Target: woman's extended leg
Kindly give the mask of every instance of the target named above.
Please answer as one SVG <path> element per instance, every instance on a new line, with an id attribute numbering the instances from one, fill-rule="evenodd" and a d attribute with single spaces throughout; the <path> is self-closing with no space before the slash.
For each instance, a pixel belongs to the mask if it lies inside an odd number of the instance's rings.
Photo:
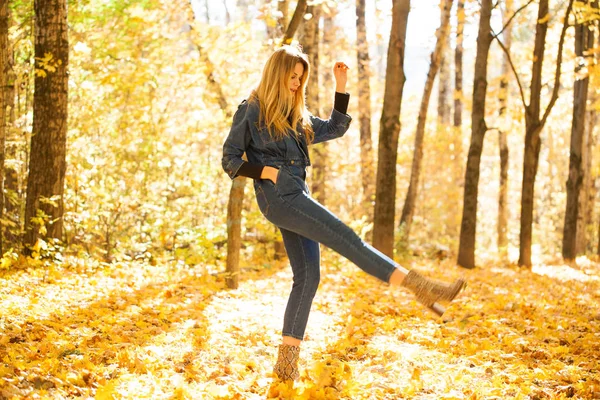
<path id="1" fill-rule="evenodd" d="M 358 235 L 331 212 L 303 191 L 297 189 L 295 178 L 289 175 L 280 173 L 277 185 L 268 184 L 264 186 L 264 194 L 269 205 L 269 210 L 265 217 L 279 227 L 296 233 L 302 236 L 323 244 L 337 252 L 371 275 L 387 283 L 405 286 L 412 290 L 420 301 L 438 314 L 443 313 L 443 308 L 435 306 L 436 301 L 441 300 L 451 301 L 464 286 L 464 282 L 460 280 L 451 285 L 426 279 L 414 270 L 409 271 L 399 266 L 390 258 L 362 240 Z"/>

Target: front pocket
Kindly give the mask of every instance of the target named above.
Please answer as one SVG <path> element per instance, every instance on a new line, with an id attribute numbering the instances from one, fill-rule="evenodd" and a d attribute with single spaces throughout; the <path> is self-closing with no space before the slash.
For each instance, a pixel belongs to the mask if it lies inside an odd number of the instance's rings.
<path id="1" fill-rule="evenodd" d="M 259 185 L 255 187 L 255 191 L 257 202 L 259 209 L 264 216 L 267 216 L 269 211 L 269 204 L 267 200 L 266 195 L 260 185 Z"/>

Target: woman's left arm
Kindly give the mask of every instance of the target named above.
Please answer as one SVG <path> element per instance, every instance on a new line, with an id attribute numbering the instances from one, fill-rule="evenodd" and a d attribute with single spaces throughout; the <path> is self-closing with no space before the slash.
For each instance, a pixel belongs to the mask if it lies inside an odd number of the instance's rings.
<path id="1" fill-rule="evenodd" d="M 311 121 L 314 133 L 314 139 L 312 144 L 323 142 L 343 136 L 349 127 L 352 118 L 346 114 L 350 95 L 346 93 L 347 74 L 348 66 L 342 62 L 336 62 L 333 69 L 334 75 L 336 82 L 336 89 L 334 107 L 329 119 L 325 120 L 311 115 Z"/>

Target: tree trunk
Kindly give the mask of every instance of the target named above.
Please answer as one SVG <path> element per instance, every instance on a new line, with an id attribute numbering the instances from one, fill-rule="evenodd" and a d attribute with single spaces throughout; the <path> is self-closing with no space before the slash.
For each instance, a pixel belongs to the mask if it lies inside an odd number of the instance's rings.
<path id="1" fill-rule="evenodd" d="M 457 0 L 456 15 L 457 24 L 456 27 L 456 39 L 454 57 L 455 68 L 454 87 L 454 96 L 453 94 L 454 107 L 453 124 L 451 158 L 454 162 L 452 166 L 454 183 L 459 187 L 464 186 L 464 165 L 462 164 L 463 156 L 463 138 L 462 123 L 463 101 L 463 47 L 464 35 L 465 13 L 465 0 Z"/>
<path id="2" fill-rule="evenodd" d="M 382 113 L 380 123 L 377 176 L 376 181 L 376 197 L 374 213 L 373 246 L 388 256 L 393 257 L 395 210 L 397 150 L 400 130 L 400 117 L 403 89 L 405 81 L 404 66 L 405 44 L 408 16 L 410 9 L 410 0 L 393 0 L 392 23 L 387 56 L 386 77 Z"/>
<path id="3" fill-rule="evenodd" d="M 593 129 L 596 124 L 595 117 L 595 110 L 591 107 L 586 108 L 584 118 L 585 122 L 583 130 L 582 147 L 582 165 L 583 177 L 582 188 L 579 197 L 579 205 L 576 236 L 576 255 L 585 254 L 587 249 L 587 231 L 589 223 L 593 220 L 593 213 L 592 213 L 594 201 L 592 166 L 593 136 Z M 587 37 L 587 49 L 594 49 L 594 31 L 587 28 L 585 34 Z M 594 54 L 591 52 L 585 55 L 586 65 L 588 69 L 594 62 Z M 585 99 L 591 104 L 595 104 L 595 97 L 592 89 L 592 95 L 590 96 L 588 82 L 588 99 Z M 597 7 L 598 2 L 591 1 L 592 5 Z M 589 82 L 589 77 L 587 74 L 586 78 Z"/>
<path id="4" fill-rule="evenodd" d="M 369 44 L 367 40 L 367 35 L 365 21 L 365 0 L 356 0 L 356 6 L 357 52 L 358 80 L 358 105 L 360 132 L 361 177 L 363 194 L 363 205 L 367 208 L 368 222 L 372 222 L 373 218 L 373 213 L 372 204 L 375 199 L 374 180 L 375 172 L 373 166 L 371 121 L 370 86 L 370 69 Z"/>
<path id="5" fill-rule="evenodd" d="M 311 64 L 311 73 L 307 83 L 306 94 L 306 103 L 308 110 L 317 115 L 320 113 L 319 92 L 319 32 L 320 6 L 311 6 L 306 7 L 306 14 L 311 16 L 309 19 L 304 18 L 304 21 L 298 32 L 298 39 Z M 311 190 L 313 195 L 321 204 L 325 204 L 326 190 L 325 184 L 326 180 L 327 152 L 327 147 L 322 144 L 312 146 L 312 185 Z"/>
<path id="6" fill-rule="evenodd" d="M 288 17 L 289 0 L 278 0 L 277 5 L 279 13 L 277 20 L 277 24 L 280 36 L 281 35 L 285 34 L 285 29 L 287 25 Z"/>
<path id="7" fill-rule="evenodd" d="M 226 282 L 226 287 L 234 289 L 238 288 L 239 280 L 239 263 L 241 244 L 241 228 L 242 212 L 244 197 L 244 193 L 247 179 L 244 177 L 237 177 L 232 181 L 227 209 L 227 239 Z"/>
<path id="8" fill-rule="evenodd" d="M 510 68 L 509 60 L 507 54 L 503 54 L 501 70 L 501 75 L 499 99 L 499 124 L 501 127 L 498 131 L 499 138 L 500 168 L 499 196 L 498 203 L 497 244 L 498 250 L 501 256 L 506 256 L 508 243 L 507 235 L 508 213 L 507 203 L 508 201 L 508 178 L 509 156 L 509 150 L 507 142 L 507 132 L 510 126 L 510 118 L 506 111 L 507 109 L 507 102 Z M 512 38 L 512 24 L 507 24 L 513 11 L 513 0 L 506 0 L 503 12 L 503 23 L 506 27 L 503 33 L 504 42 L 507 52 L 510 53 Z"/>
<path id="9" fill-rule="evenodd" d="M 480 17 L 474 75 L 474 84 L 472 102 L 473 106 L 472 113 L 472 131 L 465 176 L 465 185 L 463 203 L 463 212 L 461 225 L 458 260 L 458 264 L 465 268 L 475 268 L 475 250 L 477 215 L 478 187 L 480 168 L 480 162 L 485 134 L 487 130 L 485 119 L 485 104 L 486 100 L 488 55 L 492 39 L 490 23 L 492 6 L 492 0 L 482 0 L 481 4 Z"/>
<path id="10" fill-rule="evenodd" d="M 247 182 L 246 178 L 241 176 L 234 179 L 230 189 L 227 210 L 227 249 L 226 272 L 226 284 L 228 288 L 236 289 L 238 287 L 239 263 L 239 255 L 241 248 L 241 224 L 245 187 Z M 199 54 L 200 62 L 206 65 L 204 69 L 209 89 L 216 97 L 219 105 L 225 113 L 227 120 L 231 120 L 232 114 L 228 105 L 228 101 L 220 84 L 213 73 L 216 68 L 200 44 L 198 44 L 191 34 L 194 30 L 193 25 L 189 25 L 190 29 L 190 39 L 196 47 Z M 191 5 L 188 1 L 187 14 L 190 21 L 194 19 Z M 242 157 L 246 160 L 245 153 Z"/>
<path id="11" fill-rule="evenodd" d="M 5 144 L 9 129 L 9 116 L 10 112 L 9 103 L 9 72 L 11 68 L 10 58 L 11 56 L 11 50 L 9 38 L 10 14 L 10 10 L 7 0 L 3 0 L 0 4 L 0 219 L 4 219 L 4 190 L 5 170 L 4 166 L 5 162 Z M 4 250 L 4 226 L 0 224 L 0 258 Z"/>
<path id="12" fill-rule="evenodd" d="M 66 166 L 67 113 L 68 97 L 68 78 L 67 73 L 69 53 L 66 0 L 34 0 L 35 20 L 35 63 L 36 69 L 33 114 L 33 125 L 29 166 L 25 220 L 26 227 L 24 244 L 34 245 L 39 237 L 62 239 L 64 203 L 63 197 Z M 40 224 L 32 219 L 39 216 L 39 210 L 49 218 L 43 227 L 47 230 L 47 235 L 42 231 Z M 49 203 L 49 199 L 53 199 L 54 204 Z"/>
<path id="13" fill-rule="evenodd" d="M 584 210 L 580 208 L 580 202 L 584 196 L 581 190 L 585 177 L 582 162 L 584 147 L 585 118 L 586 114 L 589 80 L 587 72 L 581 77 L 582 69 L 588 70 L 584 62 L 575 66 L 575 75 L 578 79 L 574 82 L 573 113 L 571 132 L 569 168 L 569 173 L 566 186 L 567 192 L 567 198 L 563 236 L 563 259 L 568 260 L 574 260 L 577 255 L 577 236 L 585 233 L 578 233 L 578 228 L 585 228 L 585 225 L 579 226 L 578 220 L 585 215 Z M 575 27 L 575 55 L 578 60 L 585 60 L 584 56 L 588 49 L 588 37 L 593 35 L 586 23 L 578 23 Z"/>
<path id="14" fill-rule="evenodd" d="M 578 225 L 577 246 L 578 255 L 587 252 L 589 241 L 589 250 L 593 253 L 594 244 L 590 242 L 593 238 L 587 239 L 588 228 L 593 232 L 594 211 L 594 207 L 596 196 L 596 189 L 594 183 L 595 179 L 592 170 L 592 165 L 594 157 L 593 149 L 595 148 L 594 128 L 598 123 L 598 114 L 594 107 L 588 107 L 586 114 L 586 130 L 584 134 L 585 139 L 583 152 L 584 156 L 583 164 L 584 172 L 584 192 L 587 192 L 587 198 L 583 203 L 583 207 L 585 214 L 582 222 L 583 226 L 580 230 Z M 597 96 L 592 89 L 588 96 L 590 105 L 598 103 Z M 578 232 L 582 232 L 581 236 Z"/>
<path id="15" fill-rule="evenodd" d="M 525 111 L 525 122 L 526 128 L 523 170 L 520 229 L 520 246 L 519 265 L 528 267 L 532 266 L 531 259 L 532 225 L 533 221 L 534 191 L 535 179 L 538 166 L 541 143 L 540 134 L 546 120 L 558 97 L 558 92 L 560 85 L 560 73 L 562 61 L 562 51 L 566 29 L 568 25 L 568 18 L 572 8 L 573 0 L 569 1 L 559 42 L 557 63 L 554 86 L 550 101 L 542 117 L 540 117 L 540 103 L 542 84 L 542 71 L 547 29 L 548 0 L 540 0 L 537 19 L 530 91 L 530 100 Z"/>
<path id="16" fill-rule="evenodd" d="M 459 133 L 462 126 L 462 115 L 463 95 L 462 91 L 463 83 L 463 51 L 464 31 L 465 13 L 464 9 L 465 5 L 465 0 L 457 0 L 457 11 L 456 9 L 457 24 L 455 54 L 455 74 L 454 109 L 454 126 Z"/>
<path id="17" fill-rule="evenodd" d="M 225 0 L 223 0 L 223 4 L 225 11 L 225 25 L 228 26 L 231 22 L 231 15 L 229 11 L 229 9 L 227 5 L 227 1 Z"/>
<path id="18" fill-rule="evenodd" d="M 437 110 L 438 114 L 437 116 L 439 125 L 446 127 L 450 125 L 450 119 L 451 109 L 449 101 L 449 97 L 451 89 L 450 87 L 451 79 L 450 75 L 449 54 L 450 54 L 449 49 L 445 47 L 440 55 L 439 68 L 438 91 L 438 99 Z M 446 36 L 443 40 L 447 43 L 449 42 L 449 38 L 450 30 L 448 29 Z M 438 36 L 438 42 L 440 39 Z"/>
<path id="19" fill-rule="evenodd" d="M 453 0 L 440 0 L 440 7 L 441 11 L 440 18 L 440 25 L 436 33 L 437 39 L 435 47 L 431 55 L 430 66 L 426 80 L 422 99 L 421 101 L 415 137 L 414 150 L 411 172 L 410 182 L 403 208 L 400 221 L 400 225 L 401 239 L 403 244 L 408 244 L 410 234 L 410 230 L 414 213 L 417 196 L 423 155 L 423 142 L 425 131 L 429 102 L 433 88 L 434 81 L 440 67 L 440 63 L 447 46 L 450 26 L 450 16 Z M 440 74 L 440 86 L 442 76 Z"/>
<path id="20" fill-rule="evenodd" d="M 306 7 L 307 9 L 307 0 L 298 0 L 295 11 L 282 39 L 282 44 L 290 44 L 292 41 L 295 33 L 304 18 Z"/>

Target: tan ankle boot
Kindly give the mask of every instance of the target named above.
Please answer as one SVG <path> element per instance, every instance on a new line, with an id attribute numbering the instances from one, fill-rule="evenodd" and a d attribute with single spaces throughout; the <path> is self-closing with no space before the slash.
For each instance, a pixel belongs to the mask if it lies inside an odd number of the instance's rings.
<path id="1" fill-rule="evenodd" d="M 298 364 L 300 347 L 286 344 L 280 344 L 278 352 L 278 358 L 273 372 L 283 381 L 291 380 L 295 380 L 299 378 Z"/>
<path id="2" fill-rule="evenodd" d="M 406 287 L 414 293 L 418 301 L 440 316 L 445 312 L 445 308 L 436 302 L 440 301 L 452 301 L 467 283 L 461 279 L 456 280 L 453 284 L 444 283 L 427 278 L 414 270 L 410 270 L 402 282 L 402 286 Z"/>

